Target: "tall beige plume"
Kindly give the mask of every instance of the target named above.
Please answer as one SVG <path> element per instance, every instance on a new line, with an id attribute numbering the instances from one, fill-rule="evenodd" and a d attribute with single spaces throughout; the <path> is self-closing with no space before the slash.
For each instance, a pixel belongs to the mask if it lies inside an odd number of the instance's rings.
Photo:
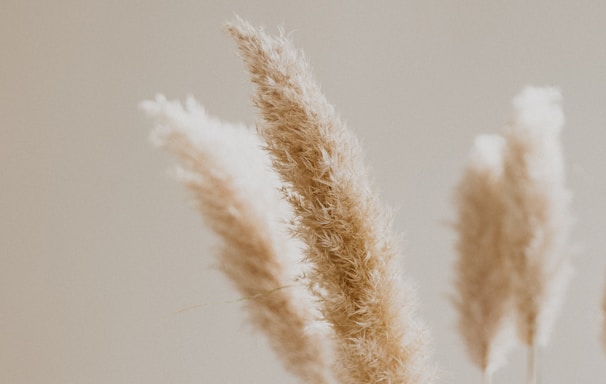
<path id="1" fill-rule="evenodd" d="M 271 345 L 288 370 L 294 373 L 306 384 L 329 383 L 330 364 L 323 347 L 323 335 L 308 329 L 314 320 L 311 301 L 305 299 L 288 273 L 288 266 L 299 262 L 301 252 L 285 232 L 285 221 L 292 214 L 285 202 L 280 202 L 278 177 L 272 172 L 269 158 L 261 148 L 262 142 L 255 132 L 243 126 L 224 123 L 208 115 L 193 98 L 188 98 L 185 110 L 179 102 L 169 102 L 161 95 L 155 101 L 142 102 L 142 108 L 156 120 L 157 126 L 154 137 L 158 145 L 162 146 L 179 161 L 181 179 L 193 194 L 204 219 L 223 242 L 219 259 L 222 269 L 242 295 L 248 298 L 246 305 L 253 323 L 266 334 Z"/>
<path id="2" fill-rule="evenodd" d="M 350 384 L 372 384 L 376 383 L 421 384 L 431 381 L 432 370 L 426 363 L 426 333 L 415 317 L 414 291 L 409 288 L 403 288 L 394 259 L 396 252 L 388 218 L 372 191 L 366 176 L 357 141 L 340 120 L 315 83 L 303 57 L 283 34 L 272 36 L 238 18 L 227 26 L 227 30 L 235 40 L 256 86 L 255 102 L 264 120 L 260 133 L 264 137 L 275 168 L 285 183 L 285 192 L 295 210 L 295 233 L 306 243 L 306 258 L 313 264 L 309 274 L 312 289 L 319 297 L 322 313 L 334 330 L 337 347 L 338 374 L 342 382 Z"/>
<path id="3" fill-rule="evenodd" d="M 458 328 L 466 346 L 469 357 L 484 373 L 486 382 L 490 381 L 492 373 L 505 362 L 506 353 L 512 345 L 512 317 L 513 313 L 511 276 L 507 271 L 503 252 L 502 223 L 504 212 L 504 203 L 502 196 L 503 180 L 502 176 L 504 139 L 497 135 L 481 135 L 476 138 L 469 162 L 457 189 L 456 199 L 458 216 L 455 225 L 458 236 L 456 247 L 458 258 L 455 265 L 456 273 L 454 303 L 458 311 Z"/>
<path id="4" fill-rule="evenodd" d="M 514 277 L 514 287 L 517 317 L 517 329 L 520 339 L 529 347 L 542 346 L 546 344 L 571 271 L 566 249 L 572 220 L 570 210 L 571 194 L 565 186 L 564 165 L 560 141 L 560 135 L 564 121 L 560 103 L 561 99 L 560 92 L 554 88 L 542 88 L 526 87 L 514 100 L 514 120 L 506 129 L 505 136 L 507 143 L 504 156 L 503 191 L 506 207 L 504 219 L 504 234 L 507 247 L 506 251 Z"/>

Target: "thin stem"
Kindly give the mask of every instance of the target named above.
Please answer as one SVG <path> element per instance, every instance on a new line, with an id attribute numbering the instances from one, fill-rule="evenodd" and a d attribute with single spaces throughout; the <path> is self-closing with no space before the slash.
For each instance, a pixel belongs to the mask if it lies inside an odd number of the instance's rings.
<path id="1" fill-rule="evenodd" d="M 534 344 L 527 347 L 527 384 L 538 384 L 538 379 L 537 381 L 538 373 L 538 347 Z"/>
<path id="2" fill-rule="evenodd" d="M 486 384 L 492 384 L 492 373 L 487 370 L 486 369 L 483 373 L 483 383 Z"/>

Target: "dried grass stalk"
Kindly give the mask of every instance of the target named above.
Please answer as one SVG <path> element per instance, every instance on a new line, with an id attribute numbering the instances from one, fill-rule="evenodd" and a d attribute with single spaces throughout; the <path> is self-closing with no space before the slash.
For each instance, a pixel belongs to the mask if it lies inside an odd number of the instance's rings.
<path id="1" fill-rule="evenodd" d="M 503 192 L 506 205 L 506 214 L 504 218 L 504 234 L 507 246 L 506 251 L 514 277 L 514 285 L 517 319 L 517 329 L 519 338 L 532 349 L 546 344 L 571 271 L 566 248 L 572 221 L 570 211 L 571 194 L 565 186 L 564 167 L 560 141 L 560 135 L 564 120 L 560 104 L 561 96 L 556 88 L 537 88 L 527 87 L 514 100 L 514 119 L 505 132 L 507 144 L 504 156 L 504 179 Z"/>
<path id="2" fill-rule="evenodd" d="M 601 310 L 602 308 L 602 314 L 601 312 L 602 317 L 601 322 L 602 322 L 601 329 L 601 336 L 602 346 L 605 352 L 606 352 L 606 287 L 603 292 Z"/>
<path id="3" fill-rule="evenodd" d="M 313 265 L 309 275 L 312 288 L 319 298 L 324 316 L 334 330 L 337 347 L 338 374 L 342 382 L 366 384 L 377 383 L 420 384 L 429 382 L 432 372 L 425 362 L 427 337 L 414 316 L 414 291 L 410 288 L 403 289 L 394 259 L 396 252 L 388 218 L 372 192 L 366 176 L 357 141 L 340 120 L 315 83 L 303 57 L 283 34 L 271 36 L 240 19 L 227 25 L 227 30 L 235 40 L 256 86 L 254 101 L 265 121 L 260 132 L 266 141 L 274 166 L 286 184 L 285 191 L 295 210 L 295 233 L 307 244 L 306 257 Z"/>
<path id="4" fill-rule="evenodd" d="M 465 343 L 468 354 L 473 363 L 478 366 L 488 379 L 505 361 L 507 352 L 513 344 L 510 339 L 514 336 L 512 326 L 512 289 L 511 276 L 507 270 L 503 253 L 502 220 L 504 213 L 504 203 L 501 192 L 503 187 L 502 168 L 504 139 L 497 135 L 481 135 L 476 138 L 470 161 L 458 186 L 456 198 L 458 213 L 455 228 L 458 234 L 456 272 L 454 304 L 458 312 L 458 329 Z"/>
<path id="5" fill-rule="evenodd" d="M 308 330 L 313 321 L 312 305 L 294 286 L 287 266 L 298 262 L 300 251 L 284 231 L 285 223 L 280 221 L 291 214 L 285 202 L 280 202 L 277 175 L 270 171 L 271 163 L 261 147 L 262 143 L 256 133 L 243 126 L 227 124 L 209 116 L 195 100 L 188 98 L 185 110 L 179 102 L 169 102 L 159 95 L 156 100 L 142 103 L 143 109 L 158 122 L 154 139 L 178 160 L 181 167 L 180 178 L 193 194 L 204 219 L 222 241 L 219 265 L 242 295 L 251 299 L 245 302 L 253 324 L 267 335 L 271 345 L 286 367 L 306 383 L 329 383 L 326 355 L 323 346 L 322 334 Z"/>

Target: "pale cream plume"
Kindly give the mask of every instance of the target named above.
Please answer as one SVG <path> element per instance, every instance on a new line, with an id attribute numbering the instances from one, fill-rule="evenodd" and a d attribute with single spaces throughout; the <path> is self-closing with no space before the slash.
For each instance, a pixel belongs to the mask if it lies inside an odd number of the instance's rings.
<path id="1" fill-rule="evenodd" d="M 546 344 L 571 271 L 566 249 L 572 220 L 570 212 L 571 194 L 565 186 L 564 165 L 560 141 L 560 135 L 564 121 L 560 104 L 561 96 L 556 88 L 537 88 L 527 87 L 514 100 L 514 119 L 505 132 L 507 144 L 504 156 L 504 183 L 503 192 L 506 203 L 506 213 L 504 223 L 504 233 L 508 247 L 506 251 L 514 279 L 518 337 L 529 347 L 529 382 L 534 382 L 537 348 Z"/>
<path id="2" fill-rule="evenodd" d="M 224 123 L 208 115 L 193 98 L 188 98 L 185 110 L 179 102 L 169 102 L 161 95 L 156 100 L 142 103 L 142 107 L 158 124 L 153 138 L 179 161 L 181 179 L 193 194 L 204 219 L 223 242 L 219 258 L 222 269 L 242 295 L 248 298 L 245 302 L 253 323 L 266 334 L 272 347 L 288 369 L 308 384 L 329 383 L 330 364 L 323 348 L 323 335 L 308 329 L 314 320 L 311 302 L 302 296 L 288 272 L 289 264 L 300 263 L 301 252 L 285 232 L 285 223 L 280 221 L 289 218 L 289 206 L 280 200 L 278 177 L 271 170 L 271 164 L 268 157 L 261 148 L 262 142 L 255 132 L 243 126 Z"/>
<path id="3" fill-rule="evenodd" d="M 564 167 L 560 138 L 564 120 L 560 105 L 561 96 L 558 90 L 553 88 L 527 88 L 514 99 L 515 118 L 506 131 L 507 144 L 504 159 L 504 186 L 503 191 L 507 205 L 507 212 L 504 226 L 509 246 L 509 257 L 516 276 L 516 295 L 519 336 L 526 345 L 533 345 L 536 341 L 541 345 L 545 344 L 555 318 L 556 303 L 561 300 L 565 284 L 570 274 L 570 267 L 566 247 L 572 220 L 570 210 L 571 194 L 565 186 Z"/>
<path id="4" fill-rule="evenodd" d="M 455 265 L 456 273 L 454 303 L 458 313 L 458 329 L 465 343 L 468 354 L 473 363 L 478 366 L 485 376 L 485 380 L 489 382 L 493 372 L 505 363 L 507 352 L 513 344 L 511 336 L 515 336 L 512 330 L 512 291 L 511 276 L 507 271 L 503 254 L 502 223 L 504 208 L 501 191 L 503 187 L 502 162 L 504 139 L 497 135 L 481 135 L 476 138 L 470 160 L 457 189 L 456 199 L 458 217 L 455 226 L 458 236 L 456 247 L 458 258 Z"/>
<path id="5" fill-rule="evenodd" d="M 340 120 L 315 83 L 303 57 L 283 34 L 272 36 L 242 20 L 227 25 L 227 30 L 234 38 L 256 86 L 255 102 L 264 120 L 261 130 L 276 169 L 285 183 L 285 192 L 296 210 L 294 232 L 307 244 L 306 257 L 313 265 L 309 275 L 312 289 L 319 296 L 323 314 L 334 330 L 337 348 L 338 375 L 344 383 L 357 384 L 389 383 L 396 384 L 422 384 L 430 382 L 433 370 L 426 362 L 426 333 L 416 319 L 413 289 L 402 287 L 397 264 L 394 259 L 397 255 L 387 215 L 371 191 L 356 139 Z"/>

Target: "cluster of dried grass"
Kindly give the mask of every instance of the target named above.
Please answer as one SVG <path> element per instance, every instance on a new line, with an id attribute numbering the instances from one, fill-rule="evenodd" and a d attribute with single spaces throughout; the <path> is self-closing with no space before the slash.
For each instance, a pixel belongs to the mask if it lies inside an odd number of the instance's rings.
<path id="1" fill-rule="evenodd" d="M 262 117 L 258 133 L 213 119 L 192 99 L 188 100 L 186 109 L 161 97 L 141 105 L 157 121 L 156 140 L 178 159 L 181 165 L 180 177 L 193 193 L 207 222 L 224 242 L 220 257 L 224 272 L 246 298 L 251 319 L 264 332 L 288 369 L 306 383 L 430 383 L 434 371 L 426 361 L 427 333 L 415 316 L 415 293 L 401 279 L 394 264 L 397 253 L 387 210 L 378 201 L 367 178 L 356 139 L 340 120 L 315 83 L 303 57 L 283 34 L 270 35 L 238 18 L 226 28 L 237 44 L 256 87 L 255 102 Z M 300 301 L 292 295 L 298 282 L 286 273 L 288 263 L 308 265 L 302 279 L 315 300 Z M 294 252 L 288 228 L 302 244 L 303 261 L 287 258 Z M 321 338 L 315 330 L 327 329 L 313 325 L 320 320 L 330 326 Z M 290 202 L 290 209 L 276 213 L 283 201 Z M 275 195 L 281 189 L 284 199 Z M 270 158 L 273 171 L 266 160 Z"/>
<path id="2" fill-rule="evenodd" d="M 459 236 L 455 306 L 459 312 L 459 328 L 472 361 L 484 372 L 487 382 L 496 368 L 503 362 L 512 337 L 504 337 L 513 326 L 517 330 L 518 338 L 529 350 L 528 383 L 536 383 L 535 355 L 538 347 L 545 346 L 570 273 L 566 244 L 572 220 L 570 212 L 570 192 L 565 188 L 563 162 L 559 136 L 563 125 L 559 91 L 553 88 L 539 88 L 527 87 L 514 100 L 514 120 L 507 127 L 503 137 L 495 135 L 477 138 L 472 158 L 458 189 L 458 220 L 456 226 Z"/>
<path id="3" fill-rule="evenodd" d="M 238 18 L 225 29 L 234 39 L 255 87 L 254 101 L 262 118 L 257 131 L 211 118 L 191 97 L 185 107 L 161 97 L 141 105 L 157 122 L 154 141 L 168 150 L 180 162 L 179 177 L 192 192 L 208 225 L 223 241 L 219 257 L 223 270 L 246 300 L 251 319 L 266 336 L 285 366 L 304 383 L 334 383 L 362 384 L 377 383 L 421 384 L 433 382 L 434 370 L 427 360 L 427 334 L 415 313 L 415 293 L 400 277 L 394 264 L 398 256 L 387 210 L 377 199 L 368 180 L 357 141 L 321 93 L 302 54 L 294 48 L 282 31 L 274 36 Z M 455 226 L 458 236 L 454 302 L 459 314 L 459 328 L 471 359 L 484 373 L 485 382 L 490 382 L 493 372 L 503 364 L 517 329 L 518 339 L 530 349 L 529 384 L 537 380 L 533 361 L 537 348 L 545 345 L 570 269 L 565 250 L 570 224 L 570 193 L 565 187 L 559 135 L 563 124 L 559 92 L 551 88 L 526 88 L 514 101 L 514 119 L 502 135 L 483 135 L 476 139 L 470 161 L 457 190 L 458 217 Z M 293 266 L 304 266 L 305 272 L 293 271 Z"/>

